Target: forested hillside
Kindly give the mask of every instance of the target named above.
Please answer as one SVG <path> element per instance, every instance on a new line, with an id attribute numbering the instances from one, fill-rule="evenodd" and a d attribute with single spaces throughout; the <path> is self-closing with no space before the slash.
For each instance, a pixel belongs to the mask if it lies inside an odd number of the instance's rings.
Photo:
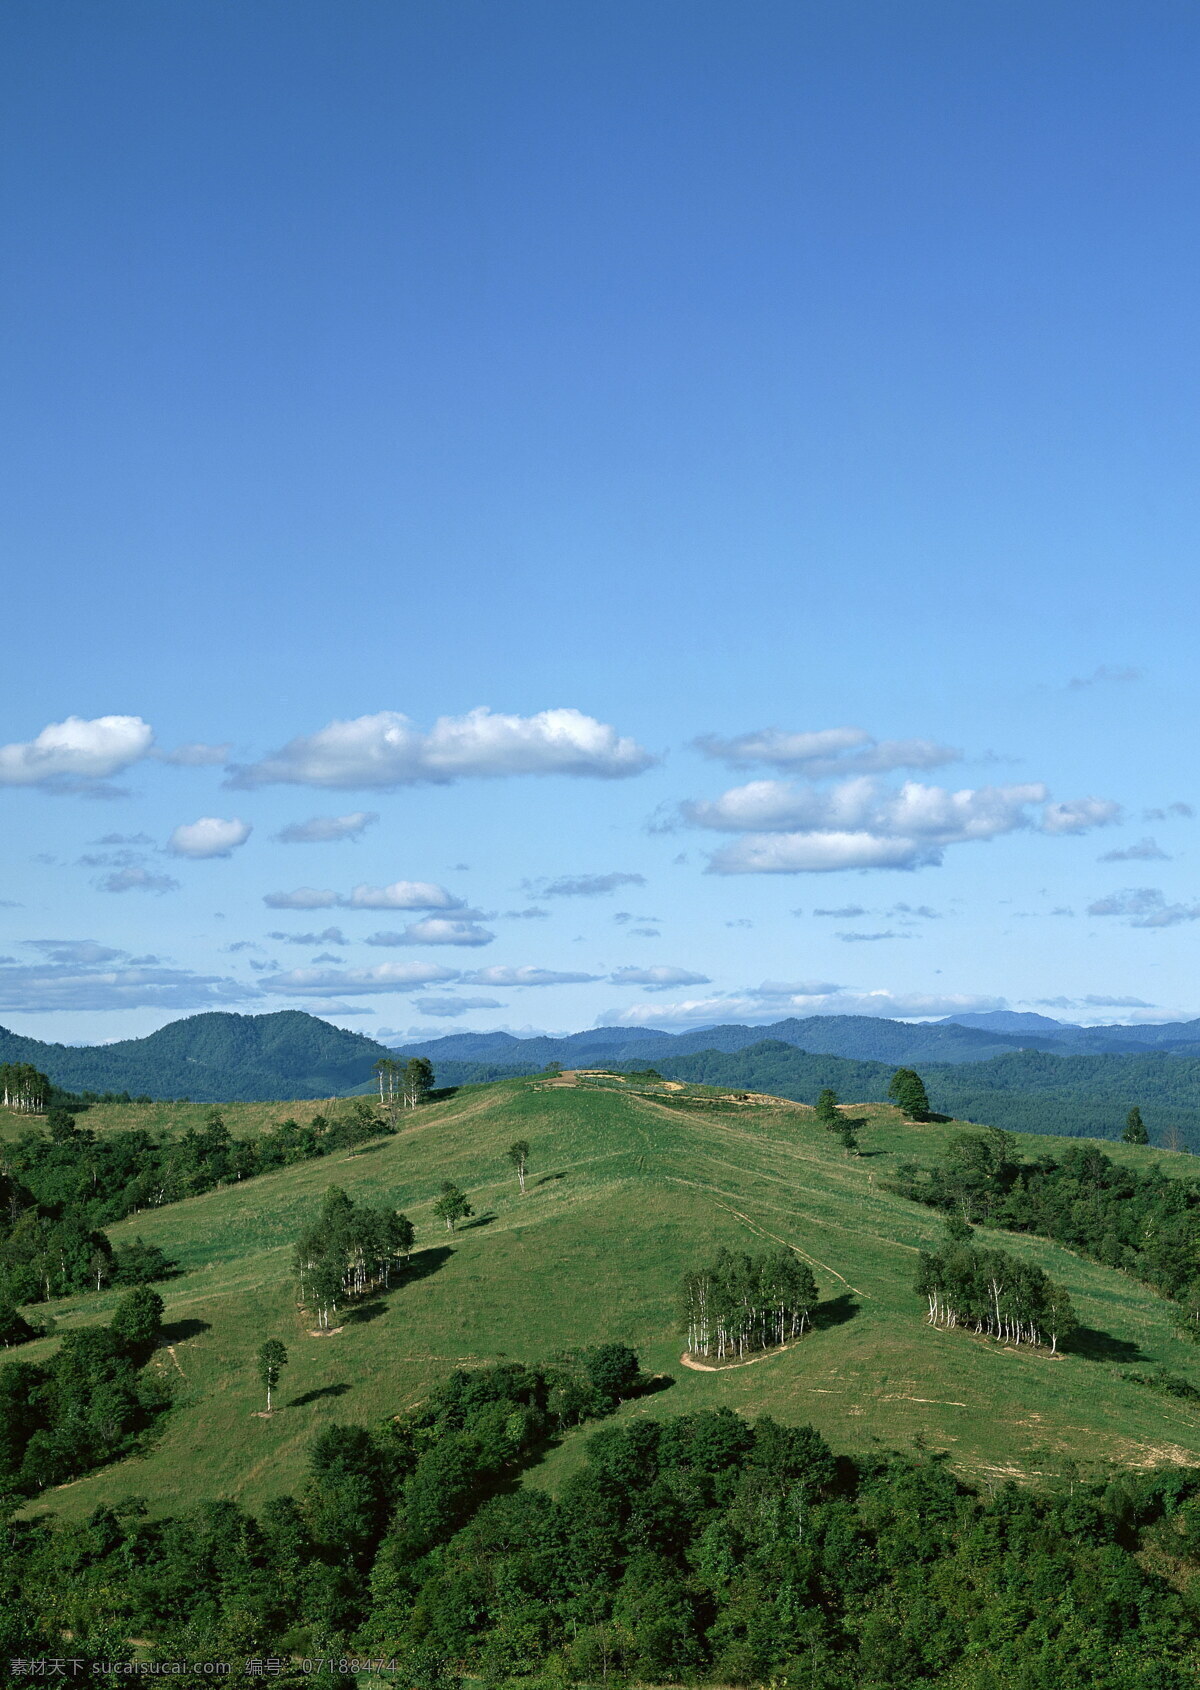
<path id="1" fill-rule="evenodd" d="M 381 1044 L 300 1011 L 287 1010 L 261 1015 L 210 1012 L 171 1023 L 147 1037 L 91 1047 L 70 1047 L 24 1038 L 0 1028 L 0 1062 L 29 1063 L 48 1075 L 56 1086 L 66 1091 L 127 1092 L 160 1098 L 187 1097 L 198 1101 L 259 1100 L 323 1097 L 344 1093 L 369 1080 L 376 1061 L 391 1054 Z"/>

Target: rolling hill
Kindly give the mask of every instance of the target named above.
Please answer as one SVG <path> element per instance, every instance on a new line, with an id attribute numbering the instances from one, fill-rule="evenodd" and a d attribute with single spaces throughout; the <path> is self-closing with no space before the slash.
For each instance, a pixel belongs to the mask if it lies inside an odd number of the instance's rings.
<path id="1" fill-rule="evenodd" d="M 56 1086 L 69 1091 L 124 1091 L 161 1098 L 191 1098 L 202 1101 L 327 1097 L 356 1088 L 368 1080 L 375 1062 L 391 1053 L 374 1041 L 300 1011 L 287 1010 L 261 1015 L 210 1012 L 175 1021 L 147 1036 L 94 1047 L 72 1047 L 25 1038 L 0 1028 L 0 1062 L 29 1063 L 48 1074 Z"/>
<path id="2" fill-rule="evenodd" d="M 176 1510 L 203 1494 L 235 1498 L 254 1508 L 300 1483 L 311 1438 L 335 1421 L 373 1424 L 420 1399 L 452 1369 L 503 1359 L 539 1360 L 562 1348 L 615 1339 L 635 1346 L 647 1370 L 671 1376 L 671 1386 L 623 1406 L 620 1416 L 670 1415 L 718 1405 L 820 1428 L 837 1448 L 908 1447 L 916 1437 L 979 1480 L 1046 1472 L 1059 1460 L 1200 1464 L 1200 1421 L 1186 1404 L 1145 1391 L 1121 1376 L 1132 1359 L 1194 1377 L 1197 1351 L 1176 1335 L 1166 1304 L 1139 1283 L 1038 1238 L 1004 1235 L 996 1241 L 1066 1283 L 1088 1332 L 1079 1348 L 1059 1360 L 928 1327 L 911 1283 L 918 1251 L 941 1234 L 937 1215 L 883 1189 L 890 1171 L 907 1158 L 929 1163 L 959 1126 L 906 1124 L 890 1106 L 862 1105 L 864 1156 L 848 1157 L 806 1108 L 781 1101 L 739 1105 L 688 1087 L 680 1091 L 612 1078 L 559 1084 L 523 1080 L 464 1090 L 403 1119 L 397 1137 L 143 1213 L 109 1230 L 116 1244 L 139 1235 L 179 1260 L 184 1273 L 163 1285 L 168 1331 L 156 1364 L 176 1385 L 176 1403 L 158 1440 L 141 1456 L 42 1495 L 36 1505 L 79 1520 L 101 1505 L 141 1495 L 153 1513 Z M 795 1348 L 722 1373 L 681 1368 L 675 1305 L 679 1277 L 720 1248 L 759 1249 L 776 1239 L 812 1262 L 822 1303 L 816 1331 Z M 294 1241 L 332 1184 L 365 1201 L 405 1209 L 419 1229 L 412 1275 L 345 1318 L 334 1336 L 317 1338 L 297 1311 L 288 1270 Z M 282 1337 L 291 1355 L 279 1414 L 261 1419 L 253 1355 L 265 1336 Z M 445 1178 L 465 1189 L 477 1218 L 451 1235 L 431 1213 Z M 572 1432 L 527 1481 L 554 1490 L 581 1458 L 582 1436 Z M 105 1291 L 54 1307 L 64 1329 L 106 1319 L 116 1294 Z M 519 1137 L 532 1145 L 529 1193 L 521 1198 L 505 1151 Z M 1117 1159 L 1155 1158 L 1171 1171 L 1190 1172 L 1190 1159 L 1113 1146 Z M 53 1339 L 21 1347 L 22 1360 L 45 1356 Z M 1052 1145 L 1036 1138 L 1021 1147 L 1029 1155 Z"/>
<path id="3" fill-rule="evenodd" d="M 765 1028 L 732 1025 L 675 1035 L 644 1029 L 599 1028 L 561 1038 L 518 1039 L 506 1033 L 457 1034 L 394 1050 L 298 1010 L 261 1015 L 202 1014 L 172 1023 L 145 1038 L 83 1048 L 43 1043 L 0 1030 L 0 1061 L 33 1063 L 63 1089 L 215 1102 L 326 1098 L 371 1090 L 375 1064 L 383 1057 L 429 1056 L 442 1086 L 485 1082 L 539 1072 L 552 1060 L 567 1065 L 654 1066 L 669 1077 L 753 1090 L 811 1102 L 825 1084 L 852 1098 L 881 1100 L 896 1065 L 919 1066 L 936 1110 L 1015 1130 L 1110 1137 L 1120 1133 L 1128 1107 L 1137 1102 L 1157 1139 L 1175 1126 L 1191 1146 L 1200 1150 L 1200 1047 L 1181 1042 L 1092 1053 L 1034 1048 L 1021 1036 L 948 1024 L 914 1025 L 865 1016 L 788 1019 Z"/>

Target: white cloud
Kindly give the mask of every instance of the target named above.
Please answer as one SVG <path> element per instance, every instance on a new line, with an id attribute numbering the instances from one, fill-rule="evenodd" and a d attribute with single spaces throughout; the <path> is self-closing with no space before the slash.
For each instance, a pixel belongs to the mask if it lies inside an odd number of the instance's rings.
<path id="1" fill-rule="evenodd" d="M 1146 860 L 1170 860 L 1169 855 L 1161 849 L 1153 838 L 1146 837 L 1122 849 L 1115 849 L 1101 855 L 1097 860 L 1103 862 L 1135 861 Z"/>
<path id="2" fill-rule="evenodd" d="M 160 966 L 154 958 L 140 959 L 83 941 L 67 941 L 55 951 L 49 951 L 50 961 L 44 965 L 0 967 L 0 1013 L 84 1012 L 149 1008 L 172 1012 L 219 1008 L 245 1002 L 257 994 L 231 979 Z M 52 941 L 37 941 L 38 946 L 54 945 Z"/>
<path id="3" fill-rule="evenodd" d="M 263 991 L 283 995 L 306 995 L 313 998 L 409 991 L 425 986 L 453 981 L 459 977 L 456 971 L 431 963 L 412 962 L 400 964 L 389 963 L 366 969 L 338 970 L 311 967 L 291 970 L 265 978 L 259 983 Z"/>
<path id="4" fill-rule="evenodd" d="M 131 864 L 100 878 L 94 883 L 98 889 L 111 893 L 122 893 L 132 890 L 137 890 L 157 894 L 162 894 L 179 889 L 180 883 L 169 875 L 155 873 L 143 866 Z"/>
<path id="5" fill-rule="evenodd" d="M 415 1000 L 415 1006 L 420 1012 L 437 1017 L 456 1017 L 477 1009 L 491 1009 L 501 1007 L 500 1000 L 482 997 L 461 998 L 445 996 L 447 997 L 426 997 Z M 380 1036 L 384 1035 L 384 1030 L 380 1028 Z"/>
<path id="6" fill-rule="evenodd" d="M 827 789 L 772 780 L 754 781 L 728 791 L 715 800 L 681 804 L 681 817 L 693 826 L 746 835 L 742 840 L 713 854 L 708 872 L 723 874 L 823 872 L 871 868 L 911 869 L 940 864 L 947 845 L 982 841 L 1035 825 L 1052 834 L 1077 833 L 1119 819 L 1120 805 L 1094 797 L 1053 805 L 1042 782 L 952 790 L 911 781 L 894 790 L 869 777 L 858 776 Z M 1029 812 L 1034 805 L 1045 806 L 1037 823 Z"/>
<path id="7" fill-rule="evenodd" d="M 928 769 L 963 760 L 963 750 L 920 738 L 878 741 L 861 728 L 844 727 L 810 732 L 790 732 L 773 729 L 756 730 L 727 740 L 715 735 L 702 736 L 693 743 L 705 755 L 739 769 L 757 763 L 799 772 L 811 778 L 850 772 L 879 773 L 904 768 Z"/>
<path id="8" fill-rule="evenodd" d="M 1122 815 L 1122 807 L 1116 801 L 1089 797 L 1065 802 L 1048 804 L 1043 813 L 1040 830 L 1049 834 L 1076 834 L 1119 822 Z"/>
<path id="9" fill-rule="evenodd" d="M 174 829 L 167 843 L 167 850 L 175 855 L 195 859 L 226 858 L 246 842 L 252 831 L 252 826 L 238 818 L 203 817 L 191 824 L 182 824 Z"/>
<path id="10" fill-rule="evenodd" d="M 1142 678 L 1143 672 L 1140 668 L 1129 666 L 1116 666 L 1102 663 L 1086 677 L 1072 677 L 1067 684 L 1067 690 L 1077 690 L 1110 683 L 1130 683 Z"/>
<path id="11" fill-rule="evenodd" d="M 637 873 L 614 872 L 605 874 L 587 874 L 571 877 L 562 877 L 548 883 L 543 882 L 533 883 L 537 889 L 537 895 L 549 897 L 586 897 L 607 895 L 619 887 L 626 885 L 646 885 L 645 877 Z"/>
<path id="12" fill-rule="evenodd" d="M 514 987 L 545 986 L 593 982 L 601 976 L 579 972 L 554 971 L 530 966 L 493 965 L 461 975 L 461 983 L 497 987 Z"/>
<path id="13" fill-rule="evenodd" d="M 400 932 L 381 931 L 369 936 L 365 942 L 377 946 L 428 945 L 482 946 L 492 942 L 496 935 L 473 920 L 428 917 L 406 927 Z"/>
<path id="14" fill-rule="evenodd" d="M 890 930 L 874 932 L 839 932 L 835 935 L 840 941 L 850 943 L 885 941 L 901 939 L 909 939 L 913 935 L 898 934 Z"/>
<path id="15" fill-rule="evenodd" d="M 380 820 L 379 813 L 358 811 L 339 816 L 316 816 L 302 822 L 289 824 L 273 837 L 280 843 L 323 843 L 359 838 L 367 828 Z"/>
<path id="16" fill-rule="evenodd" d="M 337 894 L 331 890 L 321 890 L 303 886 L 290 892 L 281 891 L 265 894 L 262 901 L 270 908 L 308 910 L 334 907 L 339 901 Z"/>
<path id="17" fill-rule="evenodd" d="M 712 983 L 709 977 L 677 967 L 660 966 L 642 968 L 628 967 L 617 970 L 609 978 L 614 985 L 641 985 L 648 991 L 660 991 L 674 987 Z"/>
<path id="18" fill-rule="evenodd" d="M 1089 904 L 1087 914 L 1094 916 L 1114 916 L 1124 919 L 1129 926 L 1136 928 L 1161 929 L 1200 918 L 1200 905 L 1168 904 L 1161 890 L 1150 888 L 1127 888 Z"/>
<path id="19" fill-rule="evenodd" d="M 460 911 L 467 915 L 463 899 L 453 897 L 445 888 L 433 883 L 398 881 L 381 888 L 360 883 L 347 895 L 330 890 L 302 887 L 289 892 L 279 891 L 264 895 L 263 902 L 270 908 L 312 909 L 338 907 L 350 909 L 419 911 L 424 910 Z"/>
<path id="20" fill-rule="evenodd" d="M 529 717 L 494 713 L 482 706 L 459 717 L 441 717 L 427 734 L 419 730 L 403 714 L 387 711 L 350 720 L 335 720 L 313 735 L 296 737 L 273 756 L 254 764 L 233 767 L 229 784 L 246 789 L 279 782 L 327 788 L 389 788 L 423 782 L 444 784 L 459 778 L 554 773 L 615 779 L 640 773 L 657 759 L 611 727 L 572 708 L 550 709 Z"/>
<path id="21" fill-rule="evenodd" d="M 912 869 L 940 864 L 943 852 L 939 845 L 921 844 L 910 839 L 886 839 L 867 833 L 811 833 L 750 835 L 712 855 L 708 872 L 720 874 L 763 873 L 833 872 L 851 869 Z"/>
<path id="22" fill-rule="evenodd" d="M 192 742 L 180 746 L 168 753 L 156 753 L 158 760 L 171 765 L 185 767 L 204 767 L 217 766 L 226 762 L 232 746 L 229 742 L 217 745 L 200 742 Z"/>
<path id="23" fill-rule="evenodd" d="M 867 833 L 889 839 L 926 839 L 941 844 L 991 837 L 1030 824 L 1026 810 L 1048 798 L 1042 783 L 954 790 L 908 781 L 898 789 L 886 788 L 864 775 L 825 789 L 770 780 L 755 781 L 726 792 L 715 801 L 683 804 L 684 819 L 696 826 L 731 832 L 781 832 Z"/>
<path id="24" fill-rule="evenodd" d="M 398 881 L 384 887 L 357 885 L 347 897 L 339 898 L 338 902 L 347 908 L 420 910 L 429 909 L 457 910 L 463 908 L 463 900 L 455 898 L 444 888 L 433 883 Z"/>
<path id="25" fill-rule="evenodd" d="M 289 944 L 311 946 L 322 944 L 333 944 L 345 947 L 349 942 L 339 927 L 328 927 L 319 933 L 291 934 L 280 931 L 274 931 L 268 934 L 269 939 Z"/>
<path id="26" fill-rule="evenodd" d="M 820 983 L 802 984 L 799 991 L 770 981 L 762 987 L 743 992 L 655 1004 L 652 1010 L 643 1004 L 608 1012 L 597 1018 L 597 1025 L 634 1026 L 649 1025 L 673 1030 L 725 1024 L 768 1025 L 784 1019 L 844 1015 L 907 1019 L 925 1019 L 970 1011 L 983 1011 L 1007 1008 L 1005 999 L 984 996 L 899 994 L 883 990 L 860 992 L 828 985 L 818 990 Z"/>
<path id="27" fill-rule="evenodd" d="M 21 942 L 23 947 L 40 951 L 52 964 L 95 967 L 122 958 L 128 959 L 128 954 L 117 948 L 102 945 L 94 941 L 74 940 L 36 939 Z"/>
<path id="28" fill-rule="evenodd" d="M 0 785 L 39 786 L 49 790 L 84 792 L 149 755 L 154 739 L 153 728 L 139 717 L 113 715 L 88 720 L 74 716 L 48 725 L 31 741 L 0 745 Z"/>
<path id="29" fill-rule="evenodd" d="M 1153 808 L 1143 811 L 1143 820 L 1150 821 L 1162 821 L 1175 818 L 1186 819 L 1194 818 L 1195 812 L 1194 807 L 1184 801 L 1176 801 L 1163 808 Z"/>
<path id="30" fill-rule="evenodd" d="M 706 756 L 737 768 L 761 761 L 783 767 L 800 768 L 816 760 L 826 760 L 870 744 L 872 738 L 863 728 L 841 727 L 807 732 L 789 732 L 772 728 L 752 731 L 727 739 L 714 734 L 701 735 L 692 743 Z"/>

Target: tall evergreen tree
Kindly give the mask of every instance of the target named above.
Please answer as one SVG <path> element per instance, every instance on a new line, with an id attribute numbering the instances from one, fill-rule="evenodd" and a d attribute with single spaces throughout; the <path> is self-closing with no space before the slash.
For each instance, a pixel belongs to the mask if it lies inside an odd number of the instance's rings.
<path id="1" fill-rule="evenodd" d="M 841 1118 L 838 1112 L 838 1096 L 835 1090 L 826 1086 L 819 1093 L 815 1107 L 817 1119 L 829 1130 L 840 1130 Z"/>
<path id="2" fill-rule="evenodd" d="M 1140 1108 L 1135 1105 L 1129 1110 L 1122 1138 L 1124 1142 L 1132 1144 L 1145 1145 L 1149 1144 L 1149 1136 L 1141 1115 Z"/>

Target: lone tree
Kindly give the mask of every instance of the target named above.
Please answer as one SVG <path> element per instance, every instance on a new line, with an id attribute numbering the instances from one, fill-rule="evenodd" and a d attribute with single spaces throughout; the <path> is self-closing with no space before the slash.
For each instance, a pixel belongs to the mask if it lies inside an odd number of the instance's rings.
<path id="1" fill-rule="evenodd" d="M 271 1413 L 272 1390 L 278 1385 L 282 1369 L 288 1364 L 288 1355 L 285 1345 L 278 1338 L 270 1338 L 263 1343 L 257 1353 L 257 1364 L 259 1377 L 266 1390 L 266 1413 Z"/>
<path id="2" fill-rule="evenodd" d="M 894 1074 L 888 1088 L 888 1098 L 898 1106 L 907 1118 L 917 1121 L 926 1121 L 931 1113 L 929 1101 L 923 1082 L 918 1074 L 910 1068 L 898 1068 Z"/>
<path id="3" fill-rule="evenodd" d="M 1148 1131 L 1143 1121 L 1139 1107 L 1135 1105 L 1129 1110 L 1126 1121 L 1126 1125 L 1122 1137 L 1123 1141 L 1130 1144 L 1147 1145 L 1149 1141 Z"/>
<path id="4" fill-rule="evenodd" d="M 474 1211 L 462 1190 L 448 1180 L 442 1184 L 442 1195 L 434 1206 L 434 1213 L 445 1221 L 447 1230 L 453 1231 L 457 1222 L 473 1215 Z"/>
<path id="5" fill-rule="evenodd" d="M 838 1097 L 836 1091 L 827 1087 L 820 1091 L 815 1107 L 817 1119 L 829 1130 L 841 1130 L 841 1118 L 838 1113 Z"/>
<path id="6" fill-rule="evenodd" d="M 607 1343 L 587 1349 L 583 1355 L 584 1366 L 590 1383 L 609 1408 L 616 1405 L 634 1393 L 641 1379 L 640 1363 L 637 1353 L 622 1343 Z"/>
<path id="7" fill-rule="evenodd" d="M 133 1355 L 147 1358 L 160 1339 L 164 1300 L 148 1286 L 142 1285 L 127 1292 L 117 1304 L 109 1329 L 116 1340 Z"/>
<path id="8" fill-rule="evenodd" d="M 530 1153 L 530 1147 L 528 1141 L 520 1140 L 513 1143 L 507 1151 L 507 1156 L 514 1167 L 518 1178 L 521 1195 L 525 1194 L 527 1165 Z"/>
<path id="9" fill-rule="evenodd" d="M 854 1126 L 848 1122 L 843 1124 L 839 1135 L 842 1146 L 848 1152 L 856 1155 L 860 1153 L 857 1135 Z"/>

